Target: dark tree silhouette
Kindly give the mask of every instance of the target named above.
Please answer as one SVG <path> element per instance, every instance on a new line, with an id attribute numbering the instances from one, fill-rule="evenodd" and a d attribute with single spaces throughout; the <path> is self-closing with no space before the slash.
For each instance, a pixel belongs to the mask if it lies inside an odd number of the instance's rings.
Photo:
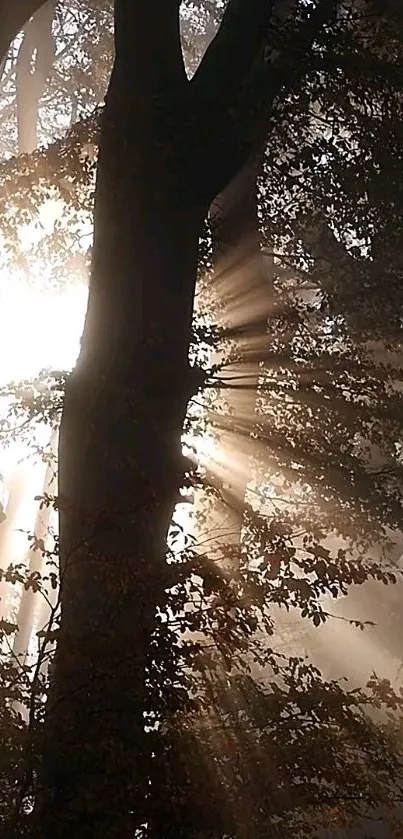
<path id="1" fill-rule="evenodd" d="M 385 520 L 393 527 L 401 514 L 399 503 L 390 503 L 353 457 L 356 405 L 364 379 L 372 399 L 381 389 L 360 362 L 358 333 L 368 313 L 362 274 L 373 269 L 349 256 L 317 212 L 310 224 L 305 211 L 332 203 L 337 221 L 348 193 L 350 220 L 357 225 L 356 178 L 351 187 L 351 159 L 318 169 L 324 137 L 307 137 L 311 104 L 318 99 L 327 116 L 341 99 L 343 116 L 352 106 L 340 68 L 357 94 L 356 64 L 372 73 L 376 57 L 358 49 L 361 34 L 350 28 L 350 6 L 344 2 L 341 28 L 333 27 L 338 4 L 322 1 L 313 6 L 231 0 L 216 36 L 190 83 L 183 67 L 178 21 L 179 3 L 161 0 L 150 8 L 134 0 L 116 0 L 116 58 L 102 120 L 95 209 L 95 234 L 88 310 L 79 363 L 67 382 L 60 440 L 60 553 L 62 614 L 46 719 L 40 743 L 39 793 L 35 816 L 35 837 L 133 837 L 142 820 L 150 837 L 224 837 L 267 837 L 272 813 L 286 820 L 291 807 L 304 813 L 317 804 L 319 774 L 322 806 L 331 804 L 335 795 L 353 800 L 360 774 L 359 799 L 372 803 L 374 773 L 383 763 L 388 740 L 357 713 L 364 696 L 347 694 L 296 658 L 280 669 L 274 651 L 267 649 L 262 659 L 281 680 L 268 690 L 224 663 L 235 653 L 247 663 L 250 637 L 258 627 L 274 632 L 269 604 L 290 603 L 318 626 L 324 618 L 320 597 L 344 593 L 346 586 L 372 576 L 390 580 L 377 563 L 362 563 L 342 551 L 334 556 L 321 542 L 334 525 L 344 537 L 354 528 L 367 547 Z M 259 439 L 276 467 L 292 480 L 300 475 L 324 496 L 319 521 L 307 503 L 302 512 L 266 518 L 238 497 L 235 519 L 244 523 L 243 548 L 262 559 L 260 583 L 244 561 L 226 579 L 208 557 L 188 555 L 183 568 L 166 563 L 167 533 L 181 484 L 187 482 L 190 465 L 181 454 L 181 436 L 188 400 L 201 384 L 201 372 L 188 364 L 199 239 L 210 207 L 216 263 L 251 252 L 261 266 L 256 219 L 255 162 L 268 136 L 265 177 L 280 201 L 281 168 L 296 162 L 286 188 L 303 179 L 302 211 L 284 216 L 276 231 L 268 211 L 265 221 L 268 246 L 280 239 L 286 262 L 289 229 L 307 244 L 304 261 L 288 257 L 296 276 L 317 284 L 332 318 L 344 316 L 354 337 L 339 328 L 346 346 L 330 359 L 321 323 L 312 340 L 308 312 L 285 306 L 265 357 L 267 377 L 258 385 L 259 356 L 246 354 L 248 414 L 257 392 L 270 394 L 258 420 Z M 50 152 L 33 155 L 36 179 L 68 173 L 71 201 L 78 182 L 85 185 L 83 202 L 88 201 L 90 169 L 81 163 L 82 146 L 98 121 L 96 114 Z M 199 631 L 207 642 L 181 656 L 175 633 L 161 617 L 171 608 L 182 633 Z M 192 577 L 198 576 L 207 611 L 181 613 L 191 597 Z M 196 705 L 182 660 L 206 676 Z M 144 712 L 152 707 L 162 721 L 159 737 L 145 731 Z M 385 696 L 394 709 L 401 707 L 387 687 L 373 683 L 376 703 Z M 7 170 L 24 187 L 25 161 L 16 161 Z M 267 323 L 267 302 L 252 325 L 262 335 Z M 298 545 L 292 535 L 296 519 L 307 531 L 306 541 Z M 277 400 L 289 390 L 302 394 L 306 401 Z M 347 299 L 353 285 L 362 305 L 355 307 Z M 352 739 L 362 762 L 351 760 Z M 308 391 L 304 376 L 309 375 L 316 389 Z M 234 424 L 241 433 L 242 408 Z M 285 6 L 292 19 L 283 28 Z M 266 451 L 259 466 L 267 471 Z"/>
<path id="2" fill-rule="evenodd" d="M 230 1 L 218 32 L 190 83 L 186 77 L 180 41 L 178 0 L 164 0 L 151 6 L 130 0 L 117 0 L 115 7 L 115 60 L 102 121 L 95 205 L 94 244 L 88 308 L 79 362 L 67 385 L 60 435 L 59 466 L 61 592 L 62 616 L 43 759 L 42 798 L 38 814 L 37 837 L 130 836 L 133 829 L 127 821 L 135 783 L 144 771 L 143 730 L 147 663 L 156 614 L 170 580 L 165 558 L 167 532 L 187 466 L 181 455 L 180 437 L 188 401 L 199 385 L 198 370 L 190 368 L 188 358 L 199 242 L 204 218 L 213 199 L 259 149 L 268 131 L 271 105 L 284 84 L 303 70 L 305 55 L 337 5 L 323 0 L 277 50 L 268 49 L 271 3 Z"/>

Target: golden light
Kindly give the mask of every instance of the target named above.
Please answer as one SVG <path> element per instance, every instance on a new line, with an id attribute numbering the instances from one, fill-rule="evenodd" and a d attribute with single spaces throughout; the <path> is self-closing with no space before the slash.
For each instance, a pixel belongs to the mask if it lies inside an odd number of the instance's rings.
<path id="1" fill-rule="evenodd" d="M 80 285 L 73 277 L 71 285 L 57 290 L 48 283 L 47 266 L 38 262 L 27 277 L 22 270 L 10 272 L 4 265 L 0 267 L 0 418 L 4 418 L 10 404 L 10 397 L 1 397 L 1 387 L 37 377 L 44 368 L 62 371 L 72 369 L 78 354 L 88 292 L 83 281 Z M 3 569 L 25 561 L 31 567 L 32 557 L 29 552 L 28 534 L 36 530 L 41 517 L 35 496 L 43 494 L 46 468 L 36 449 L 16 439 L 0 438 L 0 472 L 3 484 L 3 492 L 0 500 L 5 508 L 7 516 L 0 528 L 0 565 Z M 36 221 L 22 228 L 19 235 L 21 253 L 34 250 L 42 238 L 51 232 L 63 209 L 61 202 L 49 200 L 40 208 Z M 18 596 L 29 599 L 30 594 L 16 591 L 16 587 L 2 581 L 0 587 L 0 616 L 16 620 L 18 612 Z M 50 444 L 50 428 L 45 425 L 38 425 L 33 433 L 29 444 L 46 449 Z M 35 595 L 28 621 L 31 634 L 30 649 L 33 648 L 41 604 Z M 14 647 L 21 645 L 21 632 L 14 637 Z M 28 641 L 27 637 L 23 644 L 25 655 Z M 33 559 L 36 565 L 41 557 Z M 25 620 L 25 635 L 28 626 Z"/>
<path id="2" fill-rule="evenodd" d="M 0 383 L 33 377 L 46 367 L 64 370 L 73 366 L 78 353 L 86 302 L 87 292 L 86 287 L 74 286 L 61 292 L 38 290 L 15 278 L 0 276 Z"/>
<path id="3" fill-rule="evenodd" d="M 37 376 L 43 368 L 67 370 L 72 368 L 78 355 L 87 299 L 86 284 L 73 282 L 62 290 L 55 290 L 47 285 L 46 266 L 37 265 L 29 283 L 25 276 L 0 271 L 0 385 Z M 196 450 L 200 463 L 221 481 L 228 483 L 240 503 L 247 490 L 253 491 L 248 458 L 262 444 L 250 437 L 255 421 L 255 394 L 241 389 L 238 394 L 229 396 L 240 425 L 240 433 L 235 433 L 230 424 L 190 441 Z M 17 529 L 32 530 L 37 508 L 34 496 L 41 493 L 45 468 L 42 462 L 27 462 L 28 451 L 18 443 L 4 449 L 0 438 L 0 472 L 8 485 L 22 460 L 26 464 L 22 468 L 23 490 L 14 523 L 14 532 L 7 552 L 12 561 L 21 561 L 27 546 L 26 535 Z M 321 659 L 340 672 L 356 669 L 358 658 L 366 669 L 373 663 L 380 667 L 382 654 L 384 669 L 391 671 L 395 664 L 377 645 L 370 633 L 361 634 L 353 631 L 345 622 L 331 623 L 321 633 L 315 632 L 315 647 L 320 636 Z M 204 537 L 218 556 L 223 544 L 240 538 L 238 515 L 221 503 L 210 512 Z M 39 214 L 37 222 L 25 227 L 20 236 L 22 250 L 28 250 L 50 232 L 63 209 L 60 201 L 48 201 Z M 187 503 L 177 505 L 176 519 L 181 529 L 174 548 L 180 551 L 186 545 L 186 534 L 193 534 L 198 527 L 195 521 L 195 509 Z M 258 306 L 256 289 L 254 294 L 233 294 L 230 303 L 234 308 L 235 321 L 253 322 Z M 264 355 L 266 336 L 264 330 L 252 340 L 254 353 L 260 344 Z M 46 446 L 49 442 L 49 428 L 43 428 L 38 441 Z M 296 615 L 284 623 L 293 624 L 298 620 Z M 197 496 L 195 507 L 202 503 Z M 351 645 L 354 636 L 354 652 Z"/>

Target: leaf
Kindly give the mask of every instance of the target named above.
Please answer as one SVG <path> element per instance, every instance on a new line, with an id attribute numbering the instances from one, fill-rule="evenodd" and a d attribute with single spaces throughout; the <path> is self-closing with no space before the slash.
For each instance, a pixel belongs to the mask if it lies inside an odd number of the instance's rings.
<path id="1" fill-rule="evenodd" d="M 326 573 L 326 565 L 325 561 L 322 559 L 315 564 L 314 569 L 314 570 L 316 574 L 319 579 L 323 579 L 325 577 Z"/>
<path id="2" fill-rule="evenodd" d="M 6 620 L 0 620 L 0 631 L 4 632 L 6 635 L 10 635 L 17 631 L 18 631 L 18 625 L 10 622 Z"/>
<path id="3" fill-rule="evenodd" d="M 50 572 L 49 577 L 51 584 L 52 589 L 55 590 L 57 589 L 58 585 L 58 575 L 54 572 Z"/>

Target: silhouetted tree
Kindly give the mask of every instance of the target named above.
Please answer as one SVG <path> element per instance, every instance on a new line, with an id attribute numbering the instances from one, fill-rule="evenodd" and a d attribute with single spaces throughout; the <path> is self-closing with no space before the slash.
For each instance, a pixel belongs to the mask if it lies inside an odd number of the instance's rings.
<path id="1" fill-rule="evenodd" d="M 324 686 L 317 673 L 295 659 L 283 671 L 271 649 L 261 659 L 284 683 L 269 692 L 231 670 L 235 664 L 247 663 L 249 640 L 258 628 L 274 632 L 268 604 L 286 603 L 319 624 L 326 616 L 320 597 L 344 593 L 346 586 L 373 576 L 390 579 L 377 563 L 358 562 L 343 550 L 336 556 L 320 543 L 333 526 L 343 536 L 351 535 L 352 520 L 365 549 L 384 522 L 398 523 L 399 501 L 373 486 L 352 455 L 356 404 L 350 405 L 347 385 L 354 369 L 354 394 L 362 381 L 363 362 L 358 341 L 338 323 L 343 345 L 331 370 L 340 374 L 340 381 L 321 375 L 324 358 L 330 368 L 337 329 L 321 322 L 314 340 L 309 337 L 318 312 L 284 304 L 264 358 L 267 376 L 252 386 L 267 403 L 256 426 L 266 452 L 259 466 L 266 470 L 268 461 L 291 482 L 303 466 L 305 483 L 324 493 L 320 524 L 309 497 L 307 511 L 267 518 L 242 499 L 237 500 L 244 527 L 244 551 L 263 565 L 259 578 L 244 560 L 228 579 L 204 555 L 185 553 L 182 563 L 166 563 L 167 534 L 181 485 L 190 481 L 191 465 L 181 454 L 181 436 L 188 402 L 203 380 L 189 360 L 199 241 L 208 209 L 256 156 L 269 135 L 266 169 L 275 199 L 264 220 L 269 246 L 278 240 L 281 262 L 291 264 L 291 279 L 315 280 L 326 316 L 350 318 L 350 330 L 368 314 L 361 272 L 352 272 L 361 305 L 353 308 L 340 277 L 321 262 L 327 243 L 315 254 L 324 202 L 332 197 L 335 224 L 342 222 L 346 192 L 351 196 L 349 222 L 359 225 L 351 179 L 350 147 L 342 164 L 318 170 L 318 161 L 332 150 L 310 130 L 308 115 L 317 94 L 322 108 L 349 114 L 346 82 L 360 65 L 370 76 L 374 66 L 395 72 L 360 40 L 346 5 L 322 1 L 313 8 L 293 8 L 286 27 L 271 19 L 271 3 L 230 1 L 219 30 L 190 83 L 186 76 L 181 51 L 176 0 L 153 4 L 115 0 L 116 57 L 101 125 L 89 304 L 79 363 L 67 383 L 62 421 L 59 466 L 61 621 L 41 751 L 40 791 L 36 814 L 37 837 L 131 836 L 144 822 L 150 835 L 266 836 L 273 799 L 284 820 L 294 801 L 301 810 L 311 808 L 317 773 L 321 774 L 323 803 L 331 804 L 334 787 L 355 791 L 357 778 L 352 764 L 337 761 L 348 754 L 353 730 L 363 751 L 369 720 L 357 719 L 359 702 L 333 684 Z M 284 206 L 302 183 L 305 191 L 298 208 L 317 211 L 312 228 Z M 360 767 L 367 802 L 373 793 L 371 783 L 380 753 L 375 749 Z M 304 721 L 308 707 L 327 732 L 326 748 L 332 759 L 323 764 L 318 753 L 318 724 Z M 183 635 L 203 632 L 212 645 L 179 645 L 174 614 Z M 88 188 L 91 173 L 80 164 L 81 140 L 69 160 Z M 145 732 L 144 713 L 156 720 L 160 713 L 162 732 Z M 193 694 L 189 673 L 192 663 L 205 678 Z M 298 747 L 290 746 L 289 717 L 294 707 Z M 379 378 L 369 376 L 372 404 L 379 393 Z M 287 193 L 280 188 L 290 170 L 290 146 L 295 155 Z M 293 531 L 296 519 L 308 535 L 297 543 Z M 380 225 L 386 214 L 377 190 L 375 204 Z M 208 608 L 184 610 L 199 595 Z M 375 743 L 381 748 L 387 737 L 370 727 Z M 220 751 L 212 749 L 216 722 L 220 732 Z M 300 406 L 288 394 L 296 390 L 307 398 Z M 342 392 L 341 402 L 327 401 L 334 389 Z M 281 392 L 288 395 L 283 412 L 277 409 Z M 300 260 L 289 252 L 297 237 Z M 303 371 L 311 376 L 312 392 L 307 389 Z M 343 248 L 343 270 L 351 255 Z M 207 772 L 196 769 L 201 755 Z M 325 282 L 339 278 L 336 290 Z M 274 228 L 282 212 L 284 225 Z M 353 366 L 345 364 L 353 351 Z M 60 179 L 59 159 L 54 174 Z"/>

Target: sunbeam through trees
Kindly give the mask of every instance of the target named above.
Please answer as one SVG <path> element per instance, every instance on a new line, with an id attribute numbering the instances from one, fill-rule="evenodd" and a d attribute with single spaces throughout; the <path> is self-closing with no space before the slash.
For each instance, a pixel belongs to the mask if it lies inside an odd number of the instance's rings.
<path id="1" fill-rule="evenodd" d="M 403 835 L 402 522 L 403 464 L 403 134 L 403 15 L 397 0 L 47 0 L 17 0 L 0 11 L 0 492 L 0 836 L 5 839 L 250 839 L 397 837 Z"/>

